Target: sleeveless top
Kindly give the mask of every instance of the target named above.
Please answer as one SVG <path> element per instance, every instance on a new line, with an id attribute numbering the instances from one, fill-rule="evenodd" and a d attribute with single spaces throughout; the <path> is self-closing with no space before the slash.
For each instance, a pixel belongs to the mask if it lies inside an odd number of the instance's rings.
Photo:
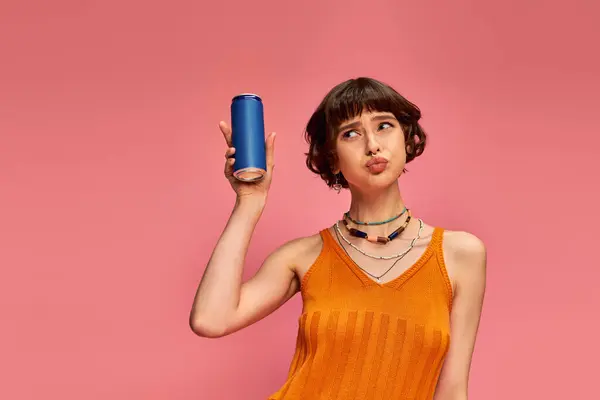
<path id="1" fill-rule="evenodd" d="M 445 267 L 442 250 L 443 229 L 435 228 L 429 245 L 417 261 L 398 277 L 386 283 L 378 283 L 366 275 L 345 252 L 327 228 L 320 231 L 323 244 L 320 254 L 302 279 L 300 292 L 303 300 L 303 309 L 300 317 L 296 348 L 285 385 L 268 400 L 351 400 L 355 399 L 366 400 L 376 399 L 389 400 L 431 400 L 450 344 L 450 312 L 452 304 L 452 287 Z"/>

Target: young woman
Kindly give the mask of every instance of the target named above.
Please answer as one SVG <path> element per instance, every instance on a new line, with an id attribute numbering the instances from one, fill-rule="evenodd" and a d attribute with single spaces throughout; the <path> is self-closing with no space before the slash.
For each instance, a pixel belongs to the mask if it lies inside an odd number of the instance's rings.
<path id="1" fill-rule="evenodd" d="M 266 202 L 274 166 L 274 132 L 266 138 L 268 172 L 265 179 L 257 183 L 242 183 L 232 177 L 235 149 L 231 147 L 231 129 L 222 121 L 220 127 L 227 143 L 225 174 L 237 196 L 235 207 L 217 244 L 199 285 L 190 316 L 190 325 L 195 333 L 204 337 L 220 337 L 241 329 L 267 316 L 298 292 L 303 296 L 303 311 L 299 319 L 298 341 L 287 380 L 270 399 L 359 399 L 466 400 L 469 372 L 485 290 L 486 250 L 480 239 L 466 232 L 445 230 L 425 223 L 413 214 L 401 197 L 398 181 L 407 164 L 423 153 L 427 137 L 419 123 L 420 110 L 386 84 L 370 78 L 357 78 L 338 84 L 325 97 L 307 124 L 306 136 L 309 146 L 306 162 L 309 169 L 322 177 L 326 184 L 338 191 L 345 187 L 352 194 L 349 209 L 337 222 L 313 235 L 296 239 L 284 244 L 267 257 L 258 272 L 246 282 L 242 282 L 242 271 L 249 242 Z"/>

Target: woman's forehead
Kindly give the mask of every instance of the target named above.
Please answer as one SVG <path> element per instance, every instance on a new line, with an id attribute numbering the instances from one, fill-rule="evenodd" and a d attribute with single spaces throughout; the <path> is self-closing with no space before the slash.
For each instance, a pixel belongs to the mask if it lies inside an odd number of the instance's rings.
<path id="1" fill-rule="evenodd" d="M 370 120 L 376 120 L 380 119 L 391 118 L 395 119 L 395 115 L 391 112 L 387 111 L 367 110 L 363 110 L 362 112 L 354 116 L 344 120 L 340 122 L 340 125 L 349 123 L 358 122 L 362 121 L 363 119 Z"/>

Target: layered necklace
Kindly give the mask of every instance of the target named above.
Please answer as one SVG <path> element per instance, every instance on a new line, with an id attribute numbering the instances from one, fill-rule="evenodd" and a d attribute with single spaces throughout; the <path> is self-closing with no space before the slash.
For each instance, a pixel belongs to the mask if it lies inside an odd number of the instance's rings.
<path id="1" fill-rule="evenodd" d="M 355 228 L 349 226 L 349 224 L 346 218 L 350 219 L 350 220 L 356 224 L 371 225 L 376 225 L 376 223 L 360 223 L 351 219 L 346 213 L 344 216 L 345 217 L 342 221 L 352 236 L 363 238 L 373 243 L 377 243 L 386 244 L 392 240 L 397 237 L 405 230 L 409 223 L 411 219 L 410 211 L 405 208 L 402 213 L 401 213 L 396 217 L 392 220 L 398 219 L 397 218 L 407 212 L 407 218 L 402 226 L 401 226 L 386 237 L 378 236 L 371 236 L 364 232 Z"/>
<path id="2" fill-rule="evenodd" d="M 342 221 L 350 235 L 361 238 L 373 243 L 379 243 L 384 245 L 396 238 L 406 229 L 411 219 L 410 210 L 404 208 L 401 213 L 385 221 L 367 222 L 356 221 L 350 217 L 349 212 L 346 212 Z M 395 259 L 392 265 L 380 275 L 376 275 L 363 268 L 357 263 L 355 263 L 362 271 L 380 283 L 383 277 L 392 270 L 395 265 L 411 251 L 417 241 L 421 236 L 423 230 L 424 224 L 422 220 L 418 218 L 419 224 L 419 229 L 417 235 L 411 241 L 407 248 L 399 253 L 387 256 L 376 255 L 366 252 L 355 245 L 347 239 L 341 231 L 338 220 L 334 226 L 337 238 L 340 245 L 349 258 L 352 259 L 345 247 L 341 243 L 340 238 L 351 247 L 365 256 L 377 260 L 390 260 Z M 385 237 L 379 236 L 370 236 L 365 232 L 349 226 L 348 220 L 358 225 L 382 225 L 396 220 L 405 213 L 407 214 L 406 219 L 402 225 L 389 235 Z"/>

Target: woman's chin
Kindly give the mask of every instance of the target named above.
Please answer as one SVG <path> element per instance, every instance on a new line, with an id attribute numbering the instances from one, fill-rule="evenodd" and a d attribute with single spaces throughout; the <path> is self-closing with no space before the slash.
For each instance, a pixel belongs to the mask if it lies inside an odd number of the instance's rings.
<path id="1" fill-rule="evenodd" d="M 385 190 L 397 184 L 399 178 L 394 176 L 391 174 L 381 173 L 383 174 L 371 175 L 366 179 L 362 179 L 358 180 L 354 183 L 350 185 L 353 186 L 361 191 L 370 191 L 368 192 L 376 191 L 380 191 Z"/>

